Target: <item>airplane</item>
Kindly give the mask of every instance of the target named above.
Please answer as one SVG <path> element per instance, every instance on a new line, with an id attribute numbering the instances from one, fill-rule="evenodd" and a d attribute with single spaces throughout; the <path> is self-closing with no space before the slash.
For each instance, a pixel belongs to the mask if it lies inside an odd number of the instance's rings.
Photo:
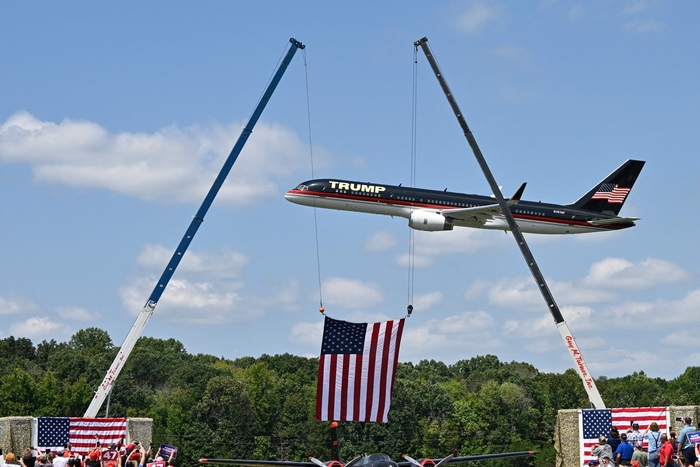
<path id="1" fill-rule="evenodd" d="M 338 422 L 332 422 L 330 426 L 333 455 L 333 459 L 327 462 L 323 462 L 313 457 L 309 457 L 309 461 L 296 462 L 286 461 L 262 460 L 228 459 L 200 458 L 198 463 L 217 464 L 229 464 L 253 467 L 442 467 L 448 464 L 461 463 L 503 458 L 533 455 L 534 451 L 527 451 L 487 454 L 457 457 L 453 455 L 438 459 L 428 459 L 416 460 L 404 454 L 403 458 L 407 460 L 398 462 L 392 460 L 388 454 L 378 453 L 358 456 L 347 463 L 342 460 L 338 435 Z"/>
<path id="2" fill-rule="evenodd" d="M 485 196 L 398 186 L 331 179 L 317 179 L 304 182 L 285 194 L 287 200 L 296 204 L 321 208 L 361 212 L 408 218 L 409 228 L 426 231 L 451 231 L 455 226 L 509 231 L 509 226 L 493 195 Z M 628 160 L 572 204 L 563 205 L 521 200 L 526 183 L 521 186 L 513 196 L 506 201 L 521 231 L 525 233 L 548 234 L 574 234 L 618 230 L 635 226 L 636 217 L 618 217 L 619 213 L 645 163 L 638 160 Z"/>

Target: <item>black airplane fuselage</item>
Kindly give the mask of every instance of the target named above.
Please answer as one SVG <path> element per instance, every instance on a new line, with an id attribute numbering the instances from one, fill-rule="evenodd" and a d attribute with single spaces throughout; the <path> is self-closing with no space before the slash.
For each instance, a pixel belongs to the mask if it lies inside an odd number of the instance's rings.
<path id="1" fill-rule="evenodd" d="M 443 228 L 421 228 L 431 223 L 411 223 L 411 227 L 421 230 L 451 230 L 452 226 L 459 226 L 488 229 L 509 230 L 505 217 L 501 213 L 479 221 L 466 218 L 463 213 L 473 209 L 477 214 L 480 207 L 493 207 L 496 202 L 494 197 L 389 185 L 332 179 L 318 179 L 304 182 L 288 192 L 284 197 L 293 203 L 322 208 L 396 216 L 411 219 L 421 212 L 433 216 L 439 223 L 443 217 L 449 220 Z M 615 215 L 578 209 L 572 206 L 520 200 L 509 207 L 522 232 L 544 234 L 571 234 L 624 229 L 635 225 L 634 221 L 592 224 L 601 221 L 620 219 Z"/>

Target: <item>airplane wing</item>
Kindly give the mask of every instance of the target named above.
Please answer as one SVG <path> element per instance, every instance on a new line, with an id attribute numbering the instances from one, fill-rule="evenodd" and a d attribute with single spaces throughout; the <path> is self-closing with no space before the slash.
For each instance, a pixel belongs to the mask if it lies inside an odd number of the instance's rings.
<path id="1" fill-rule="evenodd" d="M 229 464 L 257 467 L 277 467 L 281 466 L 288 467 L 315 467 L 314 462 L 293 462 L 285 461 L 263 460 L 228 459 L 224 459 L 202 458 L 197 462 L 202 463 Z"/>
<path id="2" fill-rule="evenodd" d="M 468 224 L 480 226 L 494 217 L 503 214 L 498 204 L 489 205 L 470 208 L 450 209 L 446 209 L 440 211 L 443 216 L 452 218 Z M 519 202 L 526 186 L 527 182 L 521 185 L 512 198 L 506 200 L 506 204 L 511 207 Z"/>
<path id="3" fill-rule="evenodd" d="M 618 217 L 617 218 L 605 219 L 600 219 L 596 220 L 588 221 L 588 223 L 595 226 L 608 225 L 624 223 L 630 223 L 641 219 L 637 218 L 630 217 L 626 218 Z"/>
<path id="4" fill-rule="evenodd" d="M 399 467 L 419 467 L 417 466 L 425 467 L 449 464 L 472 462 L 500 458 L 504 458 L 534 455 L 534 451 L 523 451 L 519 452 L 515 452 L 499 453 L 468 456 L 457 457 L 449 456 L 447 458 L 425 459 L 419 462 L 414 460 L 402 462 L 397 462 Z M 411 458 L 407 456 L 404 456 L 407 460 Z"/>
<path id="5" fill-rule="evenodd" d="M 502 214 L 501 207 L 497 204 L 491 204 L 493 205 L 488 205 L 470 208 L 446 209 L 440 211 L 443 216 L 455 219 L 463 222 L 481 225 L 494 217 Z M 518 200 L 511 199 L 505 202 L 510 206 L 517 204 Z"/>

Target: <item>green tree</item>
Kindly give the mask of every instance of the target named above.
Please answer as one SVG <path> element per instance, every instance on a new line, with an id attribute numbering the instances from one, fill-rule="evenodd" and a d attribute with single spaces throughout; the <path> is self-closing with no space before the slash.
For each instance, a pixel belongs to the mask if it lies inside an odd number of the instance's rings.
<path id="1" fill-rule="evenodd" d="M 37 407 L 37 391 L 36 384 L 31 375 L 21 368 L 16 367 L 11 373 L 2 378 L 2 383 L 0 386 L 0 416 L 29 416 L 33 414 Z"/>

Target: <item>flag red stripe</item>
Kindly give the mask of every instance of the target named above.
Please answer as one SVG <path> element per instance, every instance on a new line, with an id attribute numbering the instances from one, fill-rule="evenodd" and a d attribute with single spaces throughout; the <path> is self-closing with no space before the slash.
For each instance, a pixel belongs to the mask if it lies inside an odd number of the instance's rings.
<path id="1" fill-rule="evenodd" d="M 329 384 L 328 387 L 328 405 L 327 414 L 328 420 L 332 420 L 334 416 L 334 411 L 336 382 L 337 360 L 339 356 L 336 354 L 331 354 L 330 357 Z"/>
<path id="2" fill-rule="evenodd" d="M 354 397 L 353 412 L 353 416 L 352 420 L 357 421 L 360 417 L 360 408 L 362 403 L 361 398 L 361 385 L 362 381 L 361 374 L 362 376 L 363 355 L 359 353 L 356 357 L 356 367 L 355 380 Z"/>
<path id="3" fill-rule="evenodd" d="M 341 401 L 341 405 L 340 420 L 344 421 L 347 420 L 348 391 L 349 391 L 348 385 L 350 361 L 351 355 L 344 355 L 344 361 L 342 373 Z"/>
<path id="4" fill-rule="evenodd" d="M 374 381 L 376 361 L 377 343 L 380 323 L 372 323 L 372 333 L 369 358 L 368 364 L 369 369 L 368 373 L 367 390 L 367 397 L 365 403 L 365 422 L 371 421 L 373 395 L 375 386 Z"/>
<path id="5" fill-rule="evenodd" d="M 319 421 L 323 420 L 322 415 L 323 389 L 324 375 L 324 366 L 326 355 L 321 355 L 319 359 L 319 368 L 317 386 L 316 411 L 316 419 Z"/>
<path id="6" fill-rule="evenodd" d="M 402 336 L 403 329 L 405 321 L 404 319 L 399 321 L 396 339 L 393 365 L 391 375 L 392 375 L 392 379 L 391 392 L 389 396 L 391 400 L 393 396 L 393 380 L 395 376 L 398 364 L 398 360 L 401 340 Z"/>

